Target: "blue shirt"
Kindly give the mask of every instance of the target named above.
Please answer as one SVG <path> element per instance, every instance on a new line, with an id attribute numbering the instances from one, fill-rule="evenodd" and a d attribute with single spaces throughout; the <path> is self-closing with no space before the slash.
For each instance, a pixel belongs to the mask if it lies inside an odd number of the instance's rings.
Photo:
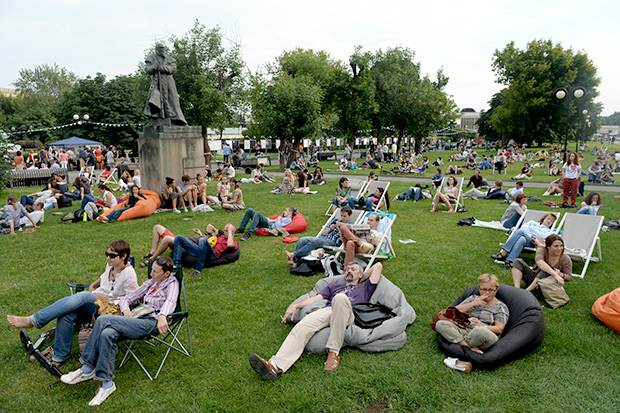
<path id="1" fill-rule="evenodd" d="M 320 237 L 328 239 L 335 243 L 336 246 L 341 246 L 342 242 L 342 240 L 340 236 L 340 232 L 339 228 L 335 228 L 335 229 L 326 234 L 321 235 Z M 329 223 L 328 227 L 339 222 L 341 222 L 342 221 L 338 219 L 334 219 Z"/>

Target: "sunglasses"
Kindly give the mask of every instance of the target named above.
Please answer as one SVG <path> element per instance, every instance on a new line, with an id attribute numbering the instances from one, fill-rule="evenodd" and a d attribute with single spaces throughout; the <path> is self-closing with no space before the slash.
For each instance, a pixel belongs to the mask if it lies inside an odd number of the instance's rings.
<path id="1" fill-rule="evenodd" d="M 158 257 L 156 261 L 159 265 L 163 267 L 165 271 L 171 271 L 171 269 L 170 269 L 167 261 L 160 257 Z"/>
<path id="2" fill-rule="evenodd" d="M 118 257 L 121 254 L 115 253 L 108 253 L 106 250 L 105 255 L 106 257 L 113 258 L 113 259 Z"/>

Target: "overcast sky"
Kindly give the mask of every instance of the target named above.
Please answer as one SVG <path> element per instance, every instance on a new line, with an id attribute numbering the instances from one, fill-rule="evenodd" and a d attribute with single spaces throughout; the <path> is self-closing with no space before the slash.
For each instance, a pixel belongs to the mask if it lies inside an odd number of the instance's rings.
<path id="1" fill-rule="evenodd" d="M 414 50 L 423 71 L 433 77 L 441 66 L 450 80 L 446 89 L 460 108 L 487 109 L 489 100 L 500 88 L 491 69 L 492 53 L 514 40 L 521 50 L 533 39 L 551 39 L 567 48 L 585 51 L 597 67 L 601 81 L 599 101 L 604 104 L 604 116 L 620 110 L 620 56 L 618 52 L 620 4 L 617 0 L 519 0 L 447 0 L 407 1 L 329 0 L 300 1 L 266 0 L 257 1 L 237 0 L 210 1 L 190 0 L 165 1 L 122 0 L 38 0 L 5 1 L 0 6 L 0 49 L 2 56 L 0 67 L 0 87 L 10 88 L 19 75 L 19 69 L 56 63 L 83 77 L 101 72 L 109 78 L 135 72 L 147 49 L 157 40 L 173 34 L 180 36 L 190 29 L 195 18 L 209 28 L 219 24 L 225 36 L 242 39 L 245 62 L 253 72 L 285 51 L 299 47 L 327 51 L 333 58 L 347 61 L 357 44 L 372 52 L 400 45 Z"/>

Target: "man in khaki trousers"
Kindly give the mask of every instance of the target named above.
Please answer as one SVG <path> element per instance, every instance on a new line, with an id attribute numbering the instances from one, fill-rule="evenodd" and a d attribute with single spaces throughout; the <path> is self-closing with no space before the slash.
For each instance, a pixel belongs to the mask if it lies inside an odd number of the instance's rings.
<path id="1" fill-rule="evenodd" d="M 332 371 L 338 368 L 340 359 L 339 352 L 343 344 L 345 331 L 348 326 L 355 322 L 351 304 L 368 302 L 374 292 L 381 277 L 382 263 L 377 263 L 364 273 L 358 264 L 352 261 L 346 265 L 344 273 L 346 284 L 330 284 L 315 296 L 306 299 L 300 302 L 291 304 L 286 311 L 282 321 L 292 320 L 296 311 L 316 301 L 326 299 L 328 302 L 325 307 L 307 315 L 297 324 L 293 328 L 275 355 L 270 360 L 266 360 L 255 354 L 249 355 L 249 362 L 253 369 L 265 379 L 270 380 L 276 379 L 279 374 L 287 371 L 301 355 L 306 345 L 314 334 L 326 327 L 331 326 L 330 335 L 326 346 L 329 350 L 326 362 L 324 366 L 324 371 Z M 370 282 L 359 285 L 366 280 Z"/>

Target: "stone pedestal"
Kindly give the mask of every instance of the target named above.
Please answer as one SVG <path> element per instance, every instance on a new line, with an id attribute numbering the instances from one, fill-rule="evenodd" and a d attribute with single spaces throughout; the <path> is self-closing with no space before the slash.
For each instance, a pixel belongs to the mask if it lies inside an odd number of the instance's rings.
<path id="1" fill-rule="evenodd" d="M 142 188 L 160 192 L 165 183 L 165 177 L 173 177 L 177 183 L 181 183 L 181 176 L 187 174 L 193 179 L 198 172 L 204 174 L 205 161 L 204 156 L 204 141 L 201 133 L 202 129 L 200 126 L 146 126 L 139 136 L 138 142 Z"/>

